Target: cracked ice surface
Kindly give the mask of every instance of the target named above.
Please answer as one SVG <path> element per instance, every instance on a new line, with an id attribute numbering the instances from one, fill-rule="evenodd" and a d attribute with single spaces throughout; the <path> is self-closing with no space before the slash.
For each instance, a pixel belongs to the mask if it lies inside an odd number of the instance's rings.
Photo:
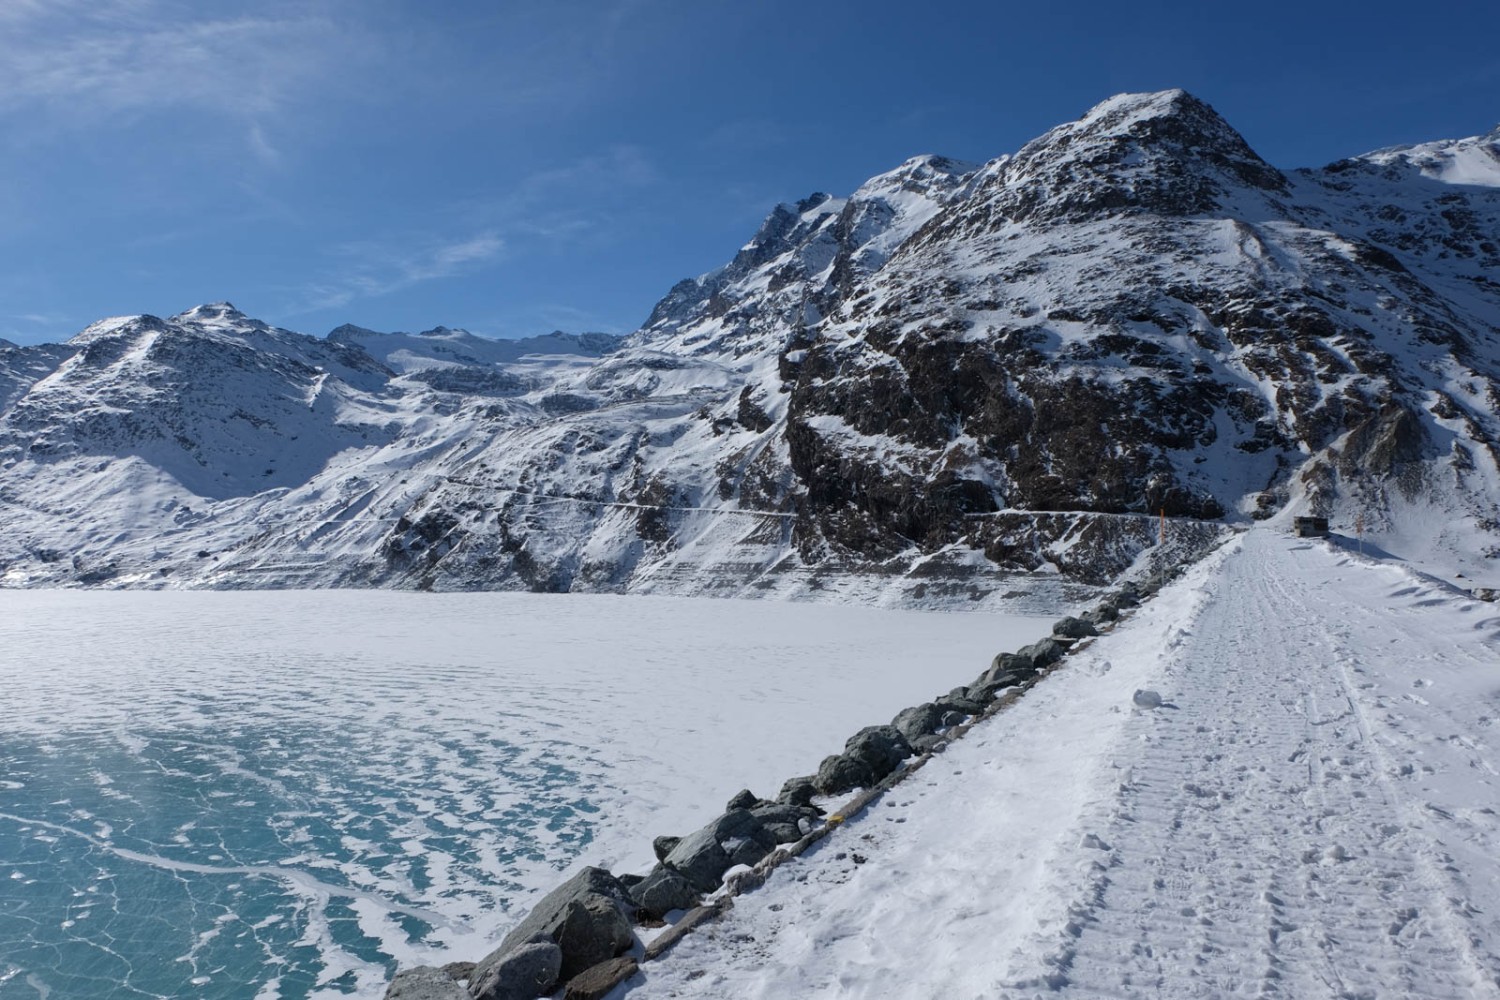
<path id="1" fill-rule="evenodd" d="M 27 592 L 0 592 L 0 998 L 379 995 L 393 965 L 478 957 L 562 871 L 584 862 L 644 871 L 653 834 L 689 832 L 742 785 L 772 795 L 784 778 L 809 771 L 856 729 L 973 678 L 996 651 L 1035 639 L 1048 620 L 751 602 L 629 597 L 361 592 Z"/>

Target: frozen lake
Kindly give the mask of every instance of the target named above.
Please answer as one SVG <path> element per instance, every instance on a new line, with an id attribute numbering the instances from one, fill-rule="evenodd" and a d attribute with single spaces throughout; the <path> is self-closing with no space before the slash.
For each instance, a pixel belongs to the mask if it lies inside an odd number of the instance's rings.
<path id="1" fill-rule="evenodd" d="M 581 862 L 640 872 L 652 865 L 651 837 L 694 830 L 742 786 L 772 797 L 786 777 L 809 772 L 857 729 L 974 678 L 995 653 L 1039 638 L 1051 619 L 987 614 L 943 614 L 818 605 L 617 596 L 360 592 L 155 592 L 0 591 L 0 998 L 379 996 L 392 965 L 477 958 L 561 872 Z"/>

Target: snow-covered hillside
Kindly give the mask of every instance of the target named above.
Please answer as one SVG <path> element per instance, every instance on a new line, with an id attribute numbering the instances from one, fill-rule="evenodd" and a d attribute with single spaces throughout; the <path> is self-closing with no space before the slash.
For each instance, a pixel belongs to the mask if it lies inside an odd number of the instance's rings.
<path id="1" fill-rule="evenodd" d="M 837 831 L 640 973 L 619 996 L 645 998 L 914 997 L 1491 997 L 1500 987 L 1500 757 L 1495 750 L 1500 624 L 1495 608 L 1401 565 L 1267 530 L 1252 530 L 988 721 Z M 1137 708 L 1135 691 L 1164 696 L 1160 709 Z"/>
<path id="2" fill-rule="evenodd" d="M 1411 558 L 1432 558 L 1479 586 L 1500 586 L 1500 133 L 1380 151 L 1318 169 L 1284 172 L 1266 163 L 1210 106 L 1181 91 L 1122 95 L 983 166 L 918 156 L 841 198 L 821 194 L 778 207 L 728 265 L 675 286 L 623 344 L 591 334 L 504 345 L 442 327 L 412 336 L 342 327 L 324 340 L 273 329 L 218 303 L 175 316 L 106 319 L 63 345 L 0 348 L 0 572 L 4 585 L 219 586 L 325 585 L 842 596 L 904 604 L 988 601 L 1030 589 L 1107 582 L 1156 544 L 1161 510 L 1182 552 L 1200 551 L 1231 523 L 1313 511 Z"/>

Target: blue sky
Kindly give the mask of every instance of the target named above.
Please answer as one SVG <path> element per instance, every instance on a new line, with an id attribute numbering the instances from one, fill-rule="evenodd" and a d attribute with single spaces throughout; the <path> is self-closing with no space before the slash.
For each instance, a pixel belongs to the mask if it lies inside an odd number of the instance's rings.
<path id="1" fill-rule="evenodd" d="M 721 0 L 256 0 L 2 0 L 0 13 L 0 337 L 23 342 L 64 339 L 100 316 L 145 312 L 165 315 L 220 298 L 275 324 L 319 335 L 345 321 L 383 330 L 460 326 L 492 336 L 634 328 L 674 282 L 727 261 L 775 203 L 823 190 L 838 194 L 920 152 L 980 161 L 1008 151 L 1115 92 L 1185 87 L 1211 103 L 1274 165 L 1308 166 L 1395 143 L 1484 133 L 1500 119 L 1500 3 L 1062 3 Z"/>

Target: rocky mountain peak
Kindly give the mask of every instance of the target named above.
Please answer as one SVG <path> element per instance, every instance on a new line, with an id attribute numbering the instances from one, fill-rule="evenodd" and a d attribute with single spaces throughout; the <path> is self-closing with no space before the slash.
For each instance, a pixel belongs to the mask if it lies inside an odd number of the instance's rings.
<path id="1" fill-rule="evenodd" d="M 996 179 L 1004 191 L 1006 215 L 1011 218 L 1067 221 L 1111 215 L 1146 213 L 1186 216 L 1223 211 L 1250 197 L 1282 194 L 1287 188 L 1286 178 L 1257 155 L 1240 134 L 1209 105 L 1181 89 L 1155 93 L 1118 95 L 1097 105 L 1076 122 L 1057 127 L 1022 148 Z"/>

